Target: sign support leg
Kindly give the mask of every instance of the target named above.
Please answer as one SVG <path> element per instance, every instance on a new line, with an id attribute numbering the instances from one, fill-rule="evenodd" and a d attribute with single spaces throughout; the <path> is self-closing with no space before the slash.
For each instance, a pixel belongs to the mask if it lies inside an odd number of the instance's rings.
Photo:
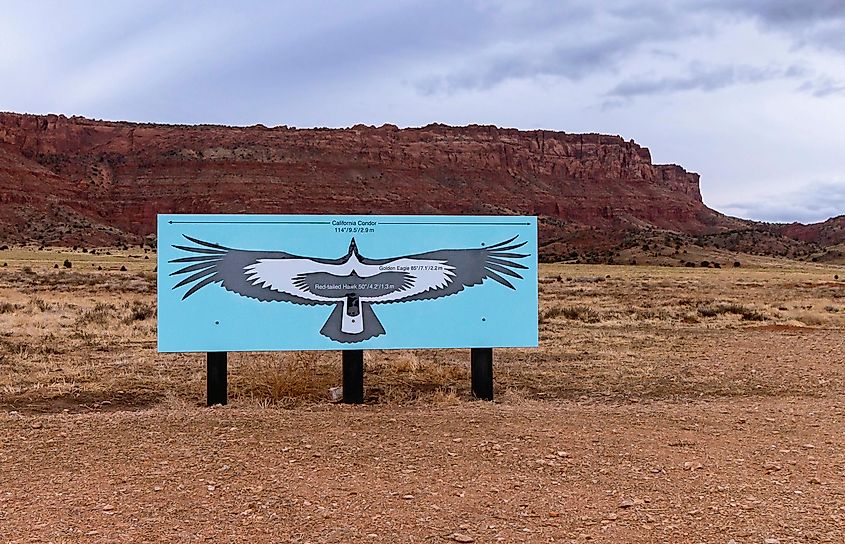
<path id="1" fill-rule="evenodd" d="M 209 352 L 207 355 L 207 406 L 212 406 L 216 404 L 227 405 L 227 352 Z"/>
<path id="2" fill-rule="evenodd" d="M 343 403 L 348 404 L 362 404 L 364 400 L 364 373 L 363 350 L 342 350 L 343 370 Z"/>
<path id="3" fill-rule="evenodd" d="M 475 397 L 484 400 L 493 401 L 493 348 L 471 348 L 471 372 L 472 392 Z"/>

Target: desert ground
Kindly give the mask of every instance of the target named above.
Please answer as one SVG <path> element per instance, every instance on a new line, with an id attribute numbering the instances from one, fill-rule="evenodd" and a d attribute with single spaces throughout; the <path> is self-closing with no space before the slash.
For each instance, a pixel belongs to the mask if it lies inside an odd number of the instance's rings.
<path id="1" fill-rule="evenodd" d="M 204 355 L 156 353 L 155 254 L 150 248 L 88 250 L 16 248 L 0 251 L 0 542 L 493 542 L 842 543 L 845 536 L 845 267 L 760 258 L 720 268 L 631 266 L 541 265 L 540 348 L 495 351 L 496 402 L 474 401 L 470 392 L 468 351 L 366 352 L 366 405 L 332 405 L 326 390 L 341 383 L 340 353 L 231 353 L 229 362 L 230 404 L 206 409 Z"/>

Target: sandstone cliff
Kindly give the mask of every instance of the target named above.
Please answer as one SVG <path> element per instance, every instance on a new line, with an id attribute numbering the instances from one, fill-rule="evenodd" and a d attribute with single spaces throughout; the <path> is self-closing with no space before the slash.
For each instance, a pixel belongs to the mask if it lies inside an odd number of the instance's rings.
<path id="1" fill-rule="evenodd" d="M 653 165 L 648 149 L 618 136 L 504 129 L 488 126 L 451 127 L 438 124 L 403 130 L 391 125 L 328 129 L 159 125 L 96 121 L 78 117 L 1 113 L 0 124 L 0 240 L 52 243 L 135 241 L 155 231 L 155 213 L 180 212 L 274 213 L 535 214 L 541 217 L 541 244 L 558 253 L 570 247 L 609 247 L 627 233 L 641 229 L 659 229 L 696 235 L 743 227 L 744 223 L 707 208 L 700 199 L 699 176 L 676 165 Z"/>

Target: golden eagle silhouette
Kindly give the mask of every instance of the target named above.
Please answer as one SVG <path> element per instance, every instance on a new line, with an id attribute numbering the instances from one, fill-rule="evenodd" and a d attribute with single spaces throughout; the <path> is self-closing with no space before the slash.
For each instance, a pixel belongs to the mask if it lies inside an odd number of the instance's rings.
<path id="1" fill-rule="evenodd" d="M 329 259 L 299 256 L 279 251 L 260 251 L 236 249 L 182 235 L 195 246 L 173 245 L 177 249 L 196 255 L 174 259 L 168 262 L 185 265 L 169 275 L 190 274 L 175 285 L 173 289 L 191 285 L 183 296 L 182 301 L 209 284 L 218 283 L 226 290 L 261 301 L 278 301 L 306 305 L 336 305 L 320 333 L 338 342 L 349 343 L 359 342 L 384 334 L 385 330 L 370 305 L 433 299 L 457 294 L 466 288 L 481 284 L 488 278 L 510 289 L 516 289 L 504 276 L 523 279 L 516 270 L 529 268 L 513 260 L 525 258 L 530 254 L 513 253 L 527 242 L 515 243 L 517 236 L 491 246 L 469 249 L 446 249 L 385 259 L 363 258 L 353 237 L 346 255 L 336 259 Z"/>

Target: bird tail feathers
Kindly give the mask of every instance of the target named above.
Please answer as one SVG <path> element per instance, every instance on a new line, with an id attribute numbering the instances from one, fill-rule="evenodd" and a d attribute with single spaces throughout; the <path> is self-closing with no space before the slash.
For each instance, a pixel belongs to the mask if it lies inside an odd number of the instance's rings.
<path id="1" fill-rule="evenodd" d="M 369 303 L 361 303 L 361 316 L 364 326 L 363 330 L 359 333 L 352 334 L 341 331 L 343 320 L 344 310 L 344 306 L 343 302 L 338 302 L 335 307 L 330 316 L 320 331 L 321 334 L 333 340 L 344 343 L 354 343 L 359 342 L 385 334 L 385 329 L 373 311 Z"/>

